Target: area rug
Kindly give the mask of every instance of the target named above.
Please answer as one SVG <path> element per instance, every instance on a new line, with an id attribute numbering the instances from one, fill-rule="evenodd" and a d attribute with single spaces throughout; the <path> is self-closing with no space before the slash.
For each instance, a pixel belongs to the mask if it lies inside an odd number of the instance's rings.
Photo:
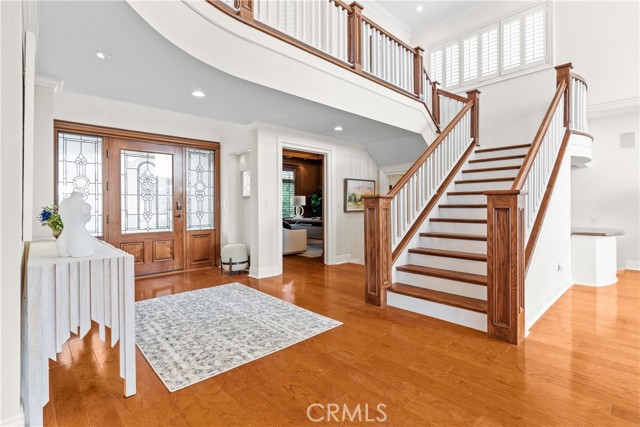
<path id="1" fill-rule="evenodd" d="M 311 258 L 317 258 L 322 256 L 322 243 L 312 243 L 314 244 L 309 244 L 308 243 L 306 252 L 298 254 L 300 256 Z"/>
<path id="2" fill-rule="evenodd" d="M 173 392 L 290 346 L 340 325 L 338 321 L 314 313 L 238 283 L 224 285 L 136 302 L 136 344 L 169 391 Z"/>

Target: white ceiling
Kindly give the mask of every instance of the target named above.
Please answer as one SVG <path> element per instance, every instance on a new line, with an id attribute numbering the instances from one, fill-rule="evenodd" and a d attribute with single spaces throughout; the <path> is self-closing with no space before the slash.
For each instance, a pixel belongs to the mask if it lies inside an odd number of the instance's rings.
<path id="1" fill-rule="evenodd" d="M 384 13 L 398 27 L 407 33 L 413 36 L 456 16 L 460 15 L 488 1 L 489 0 L 469 0 L 465 1 L 451 0 L 366 0 L 365 7 L 372 7 L 377 9 L 378 13 Z M 420 12 L 415 11 L 418 6 L 422 6 L 424 9 Z"/>
<path id="2" fill-rule="evenodd" d="M 409 162 L 414 160 L 425 150 L 425 143 L 420 135 L 239 79 L 200 62 L 166 40 L 152 28 L 124 1 L 41 1 L 39 5 L 39 19 L 36 69 L 39 74 L 64 80 L 64 90 L 108 98 L 245 125 L 257 122 L 269 123 L 370 146 L 370 154 L 379 165 Z M 95 51 L 106 51 L 113 55 L 112 59 L 101 61 L 94 56 Z M 209 96 L 196 99 L 189 94 L 195 89 L 203 90 Z M 339 124 L 345 129 L 339 134 L 332 129 Z"/>

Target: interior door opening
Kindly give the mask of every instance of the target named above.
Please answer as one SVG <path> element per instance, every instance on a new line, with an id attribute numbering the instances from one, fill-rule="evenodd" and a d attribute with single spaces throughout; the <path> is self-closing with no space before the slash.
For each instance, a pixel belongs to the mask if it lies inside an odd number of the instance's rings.
<path id="1" fill-rule="evenodd" d="M 325 156 L 321 154 L 288 149 L 283 149 L 281 178 L 282 192 L 283 244 L 283 256 L 295 256 L 304 257 L 309 260 L 322 263 L 324 258 L 325 246 L 324 205 L 323 201 L 326 197 L 324 185 L 324 176 Z"/>

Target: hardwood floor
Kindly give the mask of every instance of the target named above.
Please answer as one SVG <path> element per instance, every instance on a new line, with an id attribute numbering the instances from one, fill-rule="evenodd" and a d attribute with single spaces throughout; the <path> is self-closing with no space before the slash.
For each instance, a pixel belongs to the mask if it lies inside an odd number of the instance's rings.
<path id="1" fill-rule="evenodd" d="M 278 352 L 170 394 L 138 350 L 137 355 L 137 395 L 123 398 L 123 383 L 118 374 L 118 350 L 99 340 L 96 327 L 83 339 L 73 339 L 65 345 L 58 361 L 50 363 L 51 398 L 45 409 L 45 426 L 112 426 L 339 425 L 425 426 L 430 425 L 634 426 L 639 425 L 640 351 L 639 344 L 640 272 L 620 272 L 618 285 L 601 288 L 574 286 L 537 323 L 524 343 L 518 347 L 486 338 L 486 334 L 394 308 L 380 308 L 364 305 L 363 267 L 350 264 L 329 267 L 302 257 L 285 257 L 285 275 L 261 280 L 240 276 L 220 276 L 216 269 L 136 281 L 136 300 L 141 300 L 236 281 L 345 323 L 339 327 Z M 342 422 L 343 404 L 352 415 L 360 403 L 361 418 Z M 329 403 L 339 404 L 338 421 L 327 418 L 326 408 Z M 375 407 L 382 403 L 386 421 L 366 421 L 364 410 L 368 403 L 370 419 L 383 415 Z M 317 422 L 307 419 L 307 407 L 320 402 L 309 412 Z"/>

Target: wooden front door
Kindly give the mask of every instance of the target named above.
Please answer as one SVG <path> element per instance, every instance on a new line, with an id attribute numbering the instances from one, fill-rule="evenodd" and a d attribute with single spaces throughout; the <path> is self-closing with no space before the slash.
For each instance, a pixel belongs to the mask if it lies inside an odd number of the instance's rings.
<path id="1" fill-rule="evenodd" d="M 109 144 L 108 179 L 108 209 L 107 226 L 109 230 L 109 242 L 115 246 L 134 255 L 136 275 L 144 275 L 184 269 L 185 196 L 183 179 L 184 147 L 121 139 L 112 139 Z"/>

